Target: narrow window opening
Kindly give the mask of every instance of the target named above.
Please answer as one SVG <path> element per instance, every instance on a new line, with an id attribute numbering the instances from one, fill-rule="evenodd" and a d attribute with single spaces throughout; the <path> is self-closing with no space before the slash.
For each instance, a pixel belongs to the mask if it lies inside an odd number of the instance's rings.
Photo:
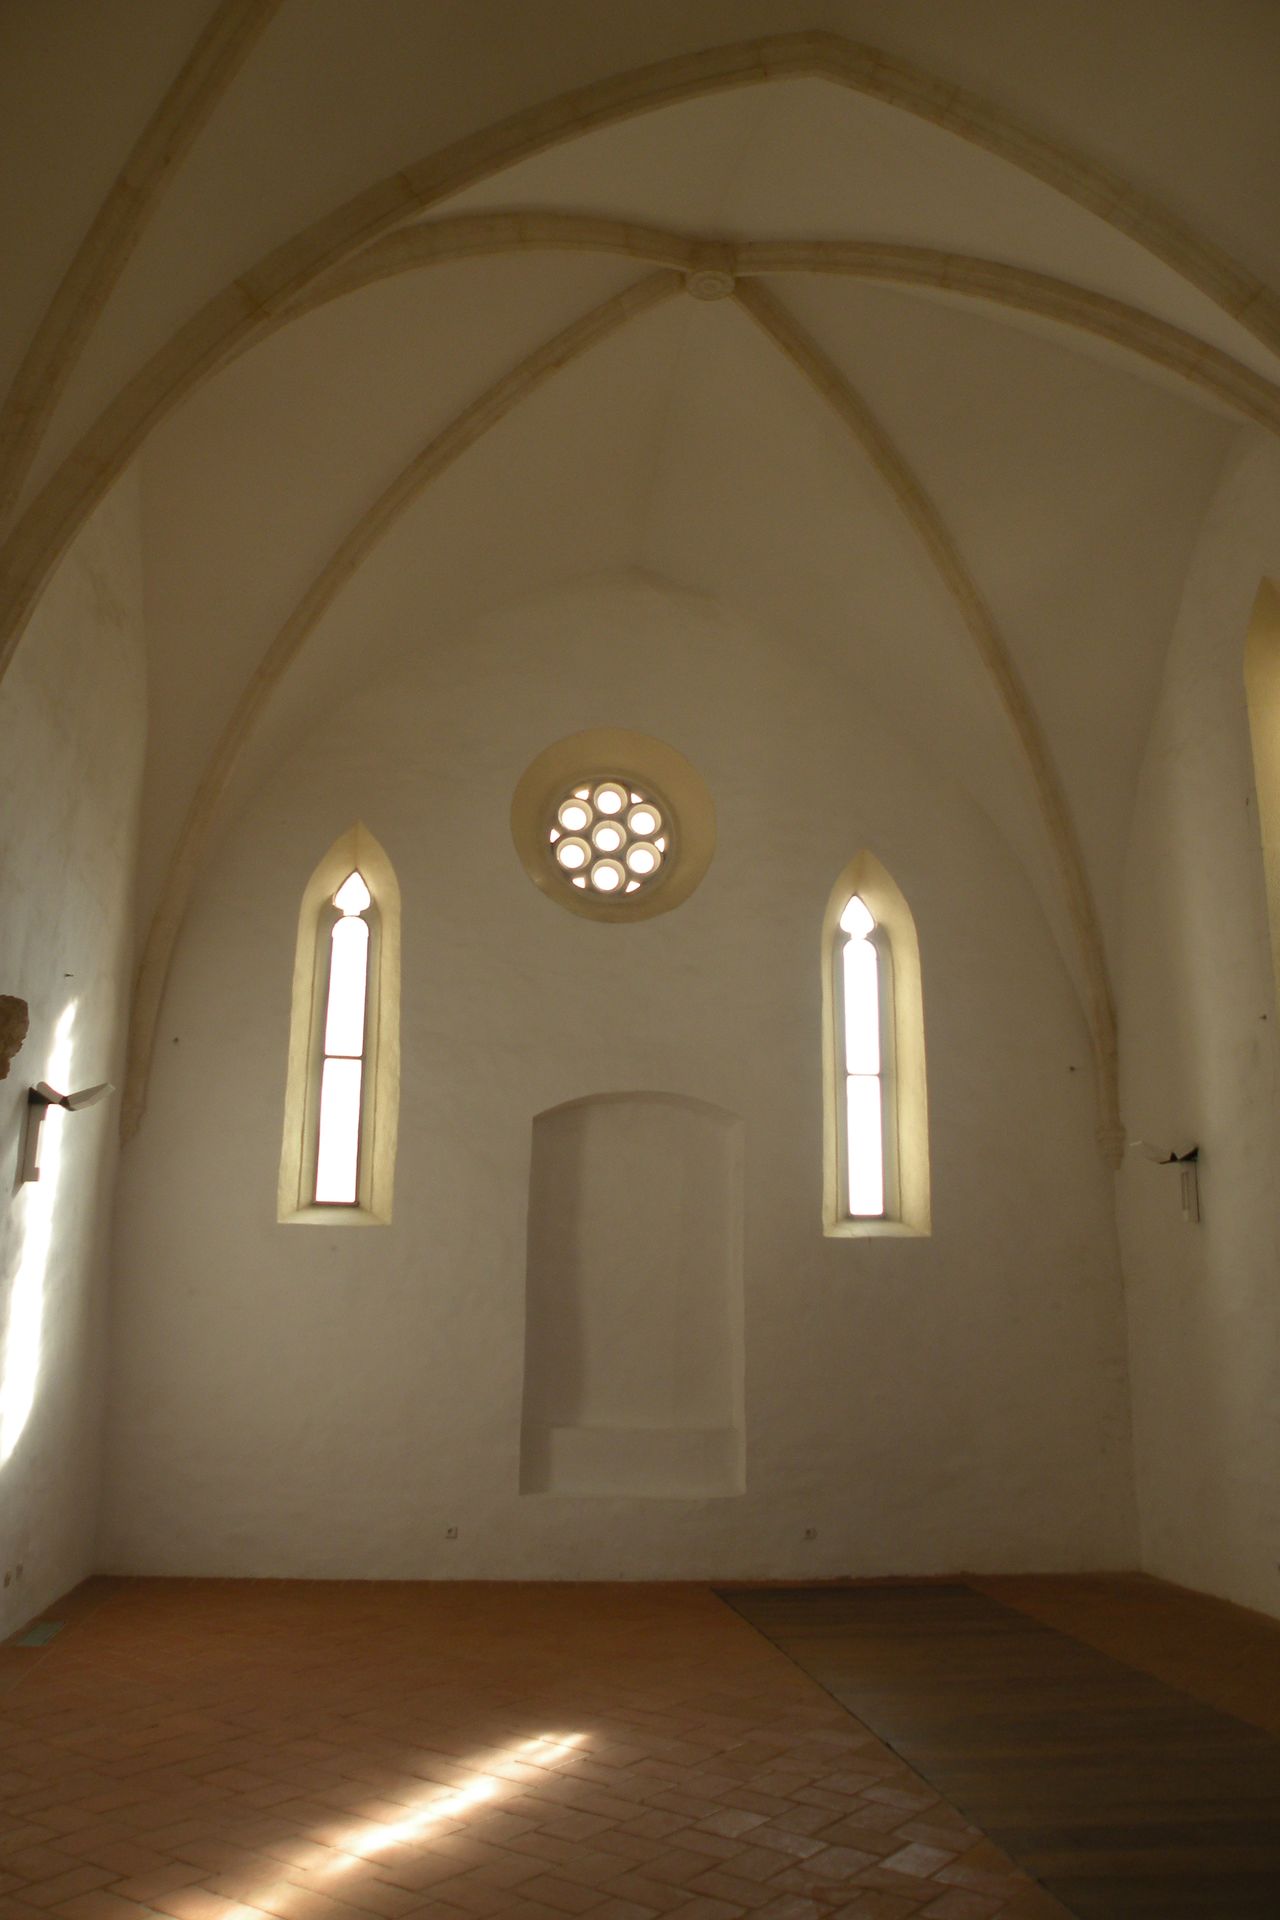
<path id="1" fill-rule="evenodd" d="M 277 1217 L 283 1223 L 379 1225 L 391 1219 L 399 1098 L 399 961 L 400 897 L 395 874 L 382 847 L 359 823 L 337 840 L 312 873 L 301 903 L 295 961 Z"/>
<path id="2" fill-rule="evenodd" d="M 881 957 L 874 940 L 876 921 L 857 894 L 851 897 L 837 923 L 844 938 L 839 964 L 841 1025 L 843 1029 L 844 1088 L 841 1156 L 845 1204 L 850 1218 L 881 1218 L 886 1212 L 884 1050 L 882 1028 Z"/>
<path id="3" fill-rule="evenodd" d="M 930 1231 L 928 1141 L 919 952 L 913 919 L 897 886 L 873 855 L 864 852 L 847 868 L 830 896 L 823 936 L 824 1130 L 823 1223 L 827 1235 L 926 1234 Z"/>
<path id="4" fill-rule="evenodd" d="M 353 870 L 332 898 L 338 913 L 331 930 L 319 1108 L 314 1199 L 317 1204 L 354 1205 L 358 1199 L 367 1022 L 370 927 L 366 917 L 373 899 L 360 873 Z"/>
<path id="5" fill-rule="evenodd" d="M 1261 583 L 1253 605 L 1244 656 L 1246 698 L 1257 803 L 1257 819 L 1275 983 L 1280 990 L 1280 586 L 1266 578 Z"/>

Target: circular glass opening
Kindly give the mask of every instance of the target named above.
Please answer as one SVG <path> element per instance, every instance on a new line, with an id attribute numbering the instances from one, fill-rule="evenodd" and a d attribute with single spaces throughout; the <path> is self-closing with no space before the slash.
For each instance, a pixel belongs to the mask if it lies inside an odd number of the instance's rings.
<path id="1" fill-rule="evenodd" d="M 546 844 L 557 866 L 578 887 L 600 894 L 635 894 L 651 887 L 669 858 L 669 832 L 662 807 L 649 795 L 621 778 L 579 783 L 561 797 L 546 831 Z"/>
<path id="2" fill-rule="evenodd" d="M 590 857 L 590 848 L 583 840 L 575 838 L 560 839 L 555 846 L 555 856 L 561 866 L 568 870 L 576 870 L 585 866 Z"/>

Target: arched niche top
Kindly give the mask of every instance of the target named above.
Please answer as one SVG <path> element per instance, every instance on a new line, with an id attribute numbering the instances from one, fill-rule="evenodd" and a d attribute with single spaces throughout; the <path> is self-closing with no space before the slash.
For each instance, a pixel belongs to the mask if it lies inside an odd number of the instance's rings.
<path id="1" fill-rule="evenodd" d="M 922 984 L 919 945 L 914 919 L 903 893 L 878 857 L 864 849 L 842 870 L 829 895 L 822 926 L 823 1084 L 824 1115 L 823 1230 L 828 1237 L 851 1238 L 928 1235 L 932 1229 Z M 854 893 L 864 902 L 888 948 L 892 970 L 892 1098 L 888 1105 L 895 1137 L 890 1145 L 896 1173 L 895 1190 L 883 1218 L 849 1219 L 842 1204 L 838 1102 L 840 1095 L 842 1050 L 834 967 L 841 913 Z"/>
<path id="2" fill-rule="evenodd" d="M 394 869 L 382 845 L 359 821 L 332 843 L 309 877 L 300 905 L 294 968 L 277 1218 L 282 1224 L 387 1225 L 391 1220 L 398 1127 L 400 1068 L 400 890 Z M 369 890 L 376 919 L 376 941 L 370 957 L 364 1094 L 358 1200 L 354 1206 L 317 1206 L 307 1177 L 313 1163 L 327 969 L 321 937 L 335 893 L 352 872 L 360 873 Z"/>
<path id="3" fill-rule="evenodd" d="M 1270 938 L 1275 984 L 1280 995 L 1280 588 L 1271 580 L 1264 577 L 1255 596 L 1245 641 L 1243 667 Z"/>
<path id="4" fill-rule="evenodd" d="M 740 1114 L 695 1096 L 672 1091 L 645 1091 L 611 1090 L 579 1096 L 553 1105 L 533 1116 L 535 1124 L 581 1109 L 606 1105 L 647 1105 L 677 1107 L 691 1111 L 710 1122 L 718 1122 L 727 1127 L 737 1127 L 743 1124 Z"/>

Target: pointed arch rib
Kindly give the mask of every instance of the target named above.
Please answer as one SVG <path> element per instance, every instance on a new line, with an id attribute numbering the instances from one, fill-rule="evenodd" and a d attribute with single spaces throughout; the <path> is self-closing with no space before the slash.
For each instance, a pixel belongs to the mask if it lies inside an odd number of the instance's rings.
<path id="1" fill-rule="evenodd" d="M 1035 316 L 1105 339 L 1178 377 L 1280 436 L 1280 387 L 1222 349 L 1146 311 L 1076 283 L 992 259 L 930 247 L 862 240 L 733 241 L 692 236 L 634 223 L 556 211 L 507 211 L 455 217 L 420 223 L 383 237 L 311 284 L 276 318 L 281 325 L 387 277 L 462 259 L 540 251 L 610 254 L 688 272 L 709 264 L 742 278 L 788 274 L 816 274 L 859 279 L 884 285 L 924 288 Z"/>
<path id="2" fill-rule="evenodd" d="M 1176 375 L 1247 418 L 1280 435 L 1280 386 L 1221 348 L 1145 310 L 1077 283 L 1000 261 L 935 248 L 864 241 L 743 242 L 735 251 L 738 277 L 804 273 L 853 277 L 887 285 L 926 288 L 1032 315 L 1108 341 Z"/>
<path id="3" fill-rule="evenodd" d="M 139 137 L 91 223 L 33 337 L 0 409 L 0 523 L 7 519 L 21 491 L 47 424 L 94 324 L 133 251 L 152 211 L 282 0 L 221 0 L 189 55 Z"/>
<path id="4" fill-rule="evenodd" d="M 1111 170 L 1036 132 L 970 91 L 876 49 L 825 31 L 803 29 L 681 55 L 578 87 L 447 145 L 419 163 L 384 178 L 273 250 L 194 315 L 117 395 L 21 519 L 4 554 L 0 604 L 0 677 L 6 670 L 26 620 L 53 567 L 84 520 L 154 424 L 205 375 L 234 355 L 263 327 L 264 317 L 290 304 L 311 281 L 392 228 L 442 200 L 537 152 L 636 115 L 737 87 L 801 78 L 818 78 L 877 99 L 985 149 L 1074 201 L 1157 256 L 1280 354 L 1280 298 L 1244 267 Z"/>
<path id="5" fill-rule="evenodd" d="M 350 529 L 280 629 L 250 679 L 205 768 L 169 864 L 142 955 L 133 999 L 121 1125 L 126 1140 L 136 1131 L 143 1114 L 157 1022 L 176 940 L 200 863 L 235 764 L 267 702 L 322 617 L 342 589 L 413 502 L 472 446 L 563 367 L 681 289 L 680 276 L 662 269 L 618 293 L 553 336 L 478 397 L 416 455 Z"/>
<path id="6" fill-rule="evenodd" d="M 1055 861 L 1086 984 L 1086 1005 L 1096 1070 L 1100 1145 L 1116 1165 L 1124 1137 L 1119 1114 L 1116 1012 L 1098 917 L 1070 811 L 1038 719 L 992 615 L 935 505 L 855 389 L 782 305 L 760 284 L 739 283 L 734 296 L 773 345 L 799 370 L 843 422 L 891 493 L 955 602 L 1020 748 Z"/>
<path id="7" fill-rule="evenodd" d="M 281 312 L 281 320 L 296 318 L 331 300 L 355 292 L 379 280 L 446 262 L 535 251 L 614 255 L 686 272 L 696 265 L 708 242 L 643 223 L 555 210 L 512 210 L 449 216 L 417 222 L 382 236 L 310 283 Z"/>

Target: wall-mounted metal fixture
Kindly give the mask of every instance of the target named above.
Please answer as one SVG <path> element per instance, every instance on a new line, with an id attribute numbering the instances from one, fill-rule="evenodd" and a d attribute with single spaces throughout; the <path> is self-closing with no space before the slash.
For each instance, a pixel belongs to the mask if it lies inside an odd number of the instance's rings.
<path id="1" fill-rule="evenodd" d="M 112 1083 L 102 1083 L 71 1094 L 61 1094 L 45 1082 L 40 1082 L 28 1091 L 28 1110 L 19 1183 L 35 1181 L 40 1177 L 40 1148 L 43 1124 L 50 1107 L 57 1106 L 73 1112 L 95 1104 L 113 1091 Z"/>
<path id="2" fill-rule="evenodd" d="M 1184 1144 L 1172 1147 L 1164 1147 L 1142 1140 L 1129 1143 L 1155 1164 L 1176 1166 L 1179 1170 L 1181 1208 L 1184 1220 L 1192 1224 L 1199 1223 L 1201 1217 L 1198 1178 L 1198 1144 Z"/>

